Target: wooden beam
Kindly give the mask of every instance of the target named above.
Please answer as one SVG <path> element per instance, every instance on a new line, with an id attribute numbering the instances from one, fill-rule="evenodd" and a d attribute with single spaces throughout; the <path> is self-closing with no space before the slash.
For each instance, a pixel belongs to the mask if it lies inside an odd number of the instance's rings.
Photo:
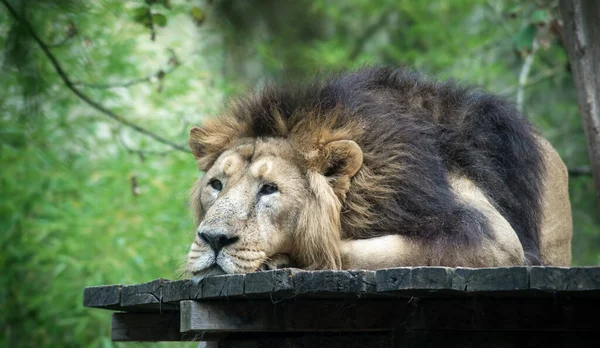
<path id="1" fill-rule="evenodd" d="M 332 300 L 310 300 L 296 301 L 290 300 L 277 303 L 263 300 L 255 301 L 215 301 L 207 302 L 181 301 L 181 332 L 231 333 L 240 332 L 283 332 L 338 331 L 362 331 L 383 330 L 391 328 L 393 318 L 386 314 L 389 309 L 401 313 L 406 312 L 407 301 L 368 303 L 370 304 Z"/>
<path id="2" fill-rule="evenodd" d="M 308 348 L 319 347 L 342 348 L 361 348 L 368 347 L 391 348 L 434 347 L 459 347 L 468 348 L 491 347 L 503 348 L 526 347 L 590 347 L 590 342 L 598 342 L 600 334 L 595 332 L 533 332 L 472 331 L 468 332 L 460 331 L 396 331 L 394 332 L 360 333 L 334 333 L 288 334 L 284 336 L 279 334 L 266 334 L 250 336 L 237 337 L 233 335 L 219 342 L 218 348 L 277 348 L 281 347 Z"/>
<path id="3" fill-rule="evenodd" d="M 596 331 L 598 327 L 595 321 L 588 319 L 600 311 L 600 298 L 584 298 L 574 299 L 530 298 L 526 300 L 507 298 L 472 297 L 468 298 L 434 299 L 405 298 L 337 300 L 285 300 L 274 303 L 266 300 L 246 301 L 181 301 L 181 332 L 226 333 L 255 332 L 346 332 L 404 330 L 450 330 L 473 331 L 491 330 L 514 331 Z"/>
<path id="4" fill-rule="evenodd" d="M 393 347 L 393 342 L 391 334 L 387 332 L 376 332 L 374 333 L 329 333 L 325 334 L 321 333 L 299 334 L 288 333 L 284 335 L 275 333 L 261 334 L 232 335 L 218 343 L 218 348 L 277 348 L 281 347 L 296 348 L 311 348 L 318 347 L 341 348 L 360 348 L 371 347 L 384 348 Z"/>
<path id="5" fill-rule="evenodd" d="M 86 307 L 100 308 L 112 310 L 121 309 L 121 291 L 122 285 L 118 284 L 116 285 L 96 286 L 92 286 L 84 288 L 83 305 Z"/>
<path id="6" fill-rule="evenodd" d="M 212 341 L 224 338 L 227 335 L 217 334 L 206 334 L 180 333 L 180 316 L 178 312 L 167 312 L 162 314 L 158 313 L 114 313 L 112 317 L 111 337 L 112 341 L 119 342 L 143 342 L 192 341 Z"/>
<path id="7" fill-rule="evenodd" d="M 114 341 L 179 341 L 183 338 L 179 330 L 180 322 L 179 316 L 177 312 L 161 313 L 114 313 L 112 316 L 111 339 Z"/>

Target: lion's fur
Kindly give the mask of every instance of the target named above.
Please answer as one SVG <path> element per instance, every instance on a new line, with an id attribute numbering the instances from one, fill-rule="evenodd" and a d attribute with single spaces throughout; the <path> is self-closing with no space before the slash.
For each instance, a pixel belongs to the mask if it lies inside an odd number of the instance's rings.
<path id="1" fill-rule="evenodd" d="M 572 261 L 572 251 L 571 247 L 573 230 L 571 210 L 568 186 L 568 171 L 566 166 L 561 159 L 558 153 L 546 139 L 538 137 L 540 143 L 543 150 L 547 171 L 544 180 L 542 211 L 543 213 L 540 229 L 540 246 L 542 262 L 547 265 L 564 266 L 570 266 Z"/>
<path id="2" fill-rule="evenodd" d="M 341 237 L 340 224 L 340 217 L 341 203 L 335 196 L 332 189 L 323 177 L 319 177 L 314 173 L 308 173 L 310 189 L 314 194 L 307 198 L 298 222 L 298 227 L 294 236 L 294 254 L 298 263 L 309 269 L 340 269 L 342 266 L 339 248 L 339 241 Z"/>
<path id="3" fill-rule="evenodd" d="M 565 256 L 558 259 L 540 254 L 540 235 L 543 248 L 571 238 L 559 229 L 550 233 L 555 237 L 547 238 L 540 228 L 548 225 L 548 204 L 571 209 L 564 191 L 567 178 L 559 175 L 553 185 L 560 186 L 562 194 L 553 196 L 546 188 L 548 184 L 546 169 L 548 146 L 537 141 L 538 133 L 508 102 L 486 93 L 460 86 L 453 82 L 439 83 L 409 71 L 374 68 L 314 81 L 303 85 L 268 86 L 261 91 L 235 100 L 224 114 L 193 129 L 190 135 L 190 145 L 201 171 L 209 171 L 223 153 L 243 143 L 250 149 L 245 157 L 248 165 L 258 158 L 257 148 L 271 152 L 270 156 L 282 157 L 304 175 L 306 189 L 294 232 L 291 253 L 301 267 L 338 269 L 343 266 L 340 242 L 396 235 L 411 245 L 427 246 L 430 256 L 475 249 L 486 243 L 500 242 L 496 224 L 488 211 L 463 200 L 454 190 L 452 178 L 463 178 L 476 187 L 494 212 L 506 223 L 522 251 L 522 258 L 516 263 L 537 264 L 567 261 Z M 199 181 L 191 199 L 200 222 L 205 212 L 200 203 L 201 187 L 207 183 Z M 264 146 L 277 139 L 285 142 L 292 150 L 282 155 L 280 145 Z M 445 264 L 455 262 L 429 259 L 420 263 Z M 561 228 L 570 228 L 570 220 L 561 224 Z M 541 200 L 551 196 L 552 204 Z"/>

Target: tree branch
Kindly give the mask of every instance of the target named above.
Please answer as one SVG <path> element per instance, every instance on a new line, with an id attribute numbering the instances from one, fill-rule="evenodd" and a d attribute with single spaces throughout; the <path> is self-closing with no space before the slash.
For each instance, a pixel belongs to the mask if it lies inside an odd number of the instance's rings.
<path id="1" fill-rule="evenodd" d="M 23 25 L 50 61 L 55 70 L 67 87 L 78 97 L 92 107 L 97 110 L 116 121 L 126 126 L 159 142 L 169 146 L 177 150 L 185 152 L 192 152 L 186 147 L 175 143 L 151 131 L 123 118 L 95 101 L 78 89 L 70 79 L 56 58 L 47 46 L 35 32 L 29 22 L 22 18 L 8 2 L 7 0 L 0 0 L 16 20 Z"/>
<path id="2" fill-rule="evenodd" d="M 568 168 L 568 173 L 570 177 L 590 176 L 592 175 L 591 167 L 587 166 L 582 166 L 578 167 Z"/>
<path id="3" fill-rule="evenodd" d="M 549 70 L 532 78 L 529 78 L 523 87 L 524 88 L 528 88 L 544 81 L 551 78 L 559 75 L 565 72 L 565 68 L 561 66 L 557 67 Z M 504 91 L 500 92 L 501 95 L 508 96 L 513 94 L 517 92 L 517 91 L 520 86 L 514 86 L 505 89 Z"/>
<path id="4" fill-rule="evenodd" d="M 528 54 L 523 65 L 519 76 L 519 80 L 518 84 L 516 101 L 519 112 L 523 111 L 524 96 L 525 88 L 527 84 L 528 77 L 534 60 L 535 54 L 539 46 L 537 39 L 534 39 L 531 50 Z"/>
<path id="5" fill-rule="evenodd" d="M 124 87 L 130 87 L 135 85 L 144 83 L 149 82 L 155 77 L 161 79 L 167 75 L 175 70 L 180 66 L 179 62 L 177 64 L 166 70 L 161 69 L 157 72 L 142 78 L 134 79 L 126 82 L 110 83 L 98 84 L 79 81 L 73 81 L 73 85 L 75 85 L 89 88 L 102 89 L 106 89 Z"/>
<path id="6" fill-rule="evenodd" d="M 164 156 L 169 154 L 174 151 L 178 151 L 176 149 L 172 149 L 161 151 L 145 150 L 139 149 L 135 149 L 126 144 L 121 135 L 118 135 L 117 138 L 122 147 L 129 153 L 137 155 L 140 159 L 140 160 L 145 161 L 147 155 L 148 156 Z"/>
<path id="7" fill-rule="evenodd" d="M 156 74 L 152 74 L 145 77 L 131 80 L 130 81 L 114 83 L 103 83 L 105 84 L 100 83 L 98 84 L 79 81 L 73 81 L 73 85 L 80 86 L 88 88 L 101 89 L 106 89 L 124 87 L 129 87 L 151 81 L 152 77 L 156 76 Z"/>

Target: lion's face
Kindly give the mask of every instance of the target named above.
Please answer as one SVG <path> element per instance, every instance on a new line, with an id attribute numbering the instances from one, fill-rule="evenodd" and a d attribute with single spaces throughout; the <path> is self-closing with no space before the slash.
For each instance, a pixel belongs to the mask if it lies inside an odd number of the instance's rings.
<path id="1" fill-rule="evenodd" d="M 293 234 L 305 196 L 307 186 L 304 174 L 294 162 L 294 152 L 288 143 L 282 140 L 271 140 L 265 142 L 240 144 L 220 155 L 214 164 L 197 183 L 194 199 L 198 199 L 196 207 L 201 218 L 188 258 L 189 269 L 193 274 L 204 273 L 243 273 L 257 270 L 269 257 L 279 253 L 290 253 L 293 248 Z"/>
<path id="2" fill-rule="evenodd" d="M 188 258 L 189 268 L 193 274 L 206 273 L 243 273 L 257 270 L 269 257 L 279 253 L 290 253 L 293 248 L 293 234 L 306 192 L 306 178 L 301 170 L 294 162 L 294 152 L 288 143 L 282 140 L 272 140 L 265 142 L 240 144 L 220 155 L 214 164 L 197 183 L 194 199 L 198 199 L 196 207 L 201 218 Z"/>
<path id="3" fill-rule="evenodd" d="M 291 140 L 283 138 L 240 138 L 230 143 L 215 156 L 208 152 L 204 143 L 201 151 L 193 145 L 206 139 L 204 132 L 198 128 L 193 128 L 190 143 L 199 162 L 213 156 L 206 168 L 202 168 L 206 173 L 197 181 L 192 194 L 192 205 L 199 222 L 187 259 L 187 272 L 199 278 L 222 273 L 244 273 L 256 271 L 275 254 L 288 254 L 297 267 L 338 269 L 341 265 L 339 252 L 341 199 L 339 193 L 347 190 L 349 179 L 362 165 L 362 154 L 355 142 L 343 140 L 331 142 L 312 154 L 322 159 L 311 166 Z"/>

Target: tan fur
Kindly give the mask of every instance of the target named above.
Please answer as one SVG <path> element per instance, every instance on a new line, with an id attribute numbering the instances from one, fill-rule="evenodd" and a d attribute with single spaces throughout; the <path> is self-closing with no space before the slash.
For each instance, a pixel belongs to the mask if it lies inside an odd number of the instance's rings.
<path id="1" fill-rule="evenodd" d="M 340 233 L 340 214 L 341 204 L 324 178 L 315 173 L 309 173 L 309 185 L 314 194 L 306 198 L 305 206 L 301 214 L 294 238 L 294 248 L 293 254 L 300 264 L 309 269 L 340 269 L 342 266 L 339 249 Z"/>
<path id="2" fill-rule="evenodd" d="M 493 238 L 486 239 L 477 247 L 457 253 L 449 252 L 441 255 L 429 245 L 420 244 L 400 235 L 386 236 L 360 240 L 348 240 L 342 241 L 341 253 L 345 269 L 374 269 L 387 267 L 427 265 L 437 265 L 470 267 L 515 266 L 523 264 L 523 252 L 517 236 L 508 223 L 489 202 L 472 181 L 451 175 L 451 184 L 456 194 L 486 215 L 493 227 L 494 233 Z M 560 266 L 570 266 L 572 257 L 571 245 L 572 231 L 572 219 L 568 191 L 568 174 L 567 169 L 557 152 L 546 139 L 538 138 L 542 145 L 547 171 L 543 200 L 543 217 L 540 234 L 540 251 L 545 265 Z"/>
<path id="3" fill-rule="evenodd" d="M 348 240 L 342 241 L 342 257 L 345 269 L 374 269 L 390 267 L 429 265 L 455 267 L 489 267 L 516 266 L 524 263 L 524 253 L 517 235 L 506 220 L 492 205 L 479 188 L 470 180 L 456 176 L 450 176 L 450 182 L 454 192 L 465 203 L 476 208 L 486 216 L 492 226 L 493 234 L 489 238 L 485 237 L 480 244 L 468 247 L 462 246 L 461 251 L 444 249 L 440 251 L 434 245 L 419 243 L 401 235 L 391 235 L 360 240 Z"/>
<path id="4" fill-rule="evenodd" d="M 343 181 L 346 188 L 349 183 L 348 177 L 355 174 L 362 164 L 360 149 L 353 141 L 337 141 L 324 142 L 320 153 L 326 157 L 305 160 L 324 170 L 333 162 L 327 159 L 337 156 L 345 159 L 337 177 L 329 180 L 314 169 L 305 168 L 303 159 L 297 158 L 296 152 L 288 141 L 268 139 L 255 142 L 252 159 L 243 153 L 246 145 L 243 140 L 238 144 L 234 144 L 214 160 L 203 177 L 198 180 L 192 192 L 191 200 L 198 219 L 198 232 L 225 231 L 228 237 L 238 237 L 240 241 L 223 249 L 216 258 L 208 245 L 197 234 L 188 255 L 187 270 L 198 277 L 202 277 L 221 272 L 213 265 L 215 261 L 226 273 L 242 273 L 259 269 L 263 263 L 269 263 L 271 256 L 282 253 L 292 254 L 294 264 L 306 269 L 341 269 L 342 265 L 339 251 L 341 198 L 345 193 L 338 182 Z M 255 197 L 261 185 L 266 182 L 275 182 L 282 193 L 281 197 L 268 197 L 271 201 L 266 208 L 256 208 Z M 222 192 L 214 192 L 208 182 L 217 177 L 223 184 Z M 197 158 L 200 164 L 209 162 L 204 158 Z M 250 214 L 251 209 L 258 209 L 257 214 Z M 198 130 L 192 130 L 192 135 L 199 135 Z"/>
<path id="5" fill-rule="evenodd" d="M 566 167 L 559 155 L 549 142 L 545 138 L 537 137 L 544 151 L 544 155 L 547 171 L 546 179 L 544 181 L 543 204 L 543 214 L 541 226 L 540 241 L 540 249 L 543 262 L 548 265 L 563 266 L 570 266 L 572 261 L 572 254 L 571 243 L 573 231 L 571 209 L 569 197 L 568 182 L 568 172 Z"/>

